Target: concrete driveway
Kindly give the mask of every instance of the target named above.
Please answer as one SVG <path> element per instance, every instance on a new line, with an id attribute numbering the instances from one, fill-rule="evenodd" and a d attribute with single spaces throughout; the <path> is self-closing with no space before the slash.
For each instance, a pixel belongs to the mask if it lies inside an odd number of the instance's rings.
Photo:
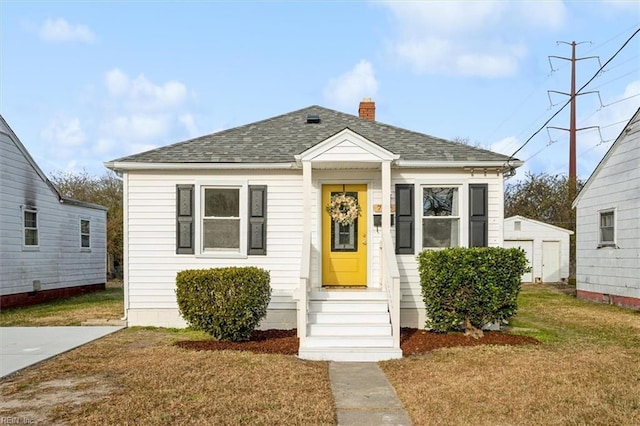
<path id="1" fill-rule="evenodd" d="M 40 362 L 115 332 L 123 328 L 122 326 L 81 326 L 73 327 L 0 327 L 0 378 L 9 375 L 26 367 Z"/>

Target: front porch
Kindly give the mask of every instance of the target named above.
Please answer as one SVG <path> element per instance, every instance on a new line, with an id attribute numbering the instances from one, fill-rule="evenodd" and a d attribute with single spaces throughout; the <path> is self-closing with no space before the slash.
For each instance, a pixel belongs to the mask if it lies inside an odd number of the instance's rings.
<path id="1" fill-rule="evenodd" d="M 300 286 L 297 301 L 297 327 L 300 344 L 298 356 L 303 359 L 316 360 L 358 362 L 371 362 L 401 358 L 402 354 L 400 347 L 400 278 L 390 233 L 383 233 L 381 248 L 381 282 L 376 286 L 370 285 L 363 288 L 311 288 L 310 271 L 311 245 L 309 235 L 304 236 Z"/>

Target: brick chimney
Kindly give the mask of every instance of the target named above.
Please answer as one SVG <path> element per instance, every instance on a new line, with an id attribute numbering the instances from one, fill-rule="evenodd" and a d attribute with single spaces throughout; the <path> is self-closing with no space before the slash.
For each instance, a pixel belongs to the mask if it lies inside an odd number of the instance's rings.
<path id="1" fill-rule="evenodd" d="M 364 98 L 359 105 L 359 117 L 371 121 L 375 121 L 375 102 L 370 98 Z"/>

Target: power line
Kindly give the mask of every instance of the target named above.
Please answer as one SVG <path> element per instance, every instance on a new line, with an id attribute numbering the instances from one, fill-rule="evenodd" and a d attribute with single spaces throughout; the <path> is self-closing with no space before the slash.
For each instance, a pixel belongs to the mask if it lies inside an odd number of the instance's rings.
<path id="1" fill-rule="evenodd" d="M 576 95 L 580 94 L 601 72 L 628 44 L 640 31 L 639 27 L 623 44 L 596 72 L 581 88 L 576 91 Z M 521 150 L 537 135 L 562 111 L 570 104 L 573 98 L 571 98 L 557 111 L 537 130 L 508 158 L 507 163 L 514 158 L 517 153 Z"/>

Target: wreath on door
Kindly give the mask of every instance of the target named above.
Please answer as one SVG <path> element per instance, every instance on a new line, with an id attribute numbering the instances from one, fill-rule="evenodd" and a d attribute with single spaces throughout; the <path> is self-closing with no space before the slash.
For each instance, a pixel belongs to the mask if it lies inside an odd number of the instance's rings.
<path id="1" fill-rule="evenodd" d="M 345 193 L 341 193 L 332 196 L 330 201 L 326 208 L 326 210 L 334 221 L 342 225 L 352 225 L 361 213 L 361 208 L 356 198 Z"/>

